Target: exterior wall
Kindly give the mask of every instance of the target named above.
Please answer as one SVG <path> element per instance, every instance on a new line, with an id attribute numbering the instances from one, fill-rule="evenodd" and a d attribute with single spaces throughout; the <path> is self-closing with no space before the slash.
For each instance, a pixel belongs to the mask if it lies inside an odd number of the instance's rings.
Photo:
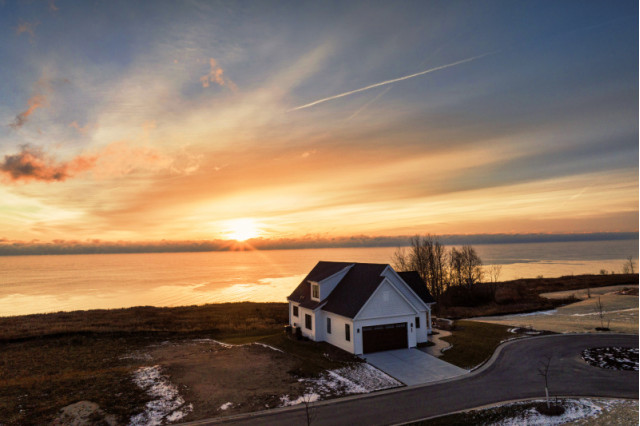
<path id="1" fill-rule="evenodd" d="M 294 306 L 298 306 L 298 303 L 293 302 L 289 301 L 289 324 L 292 326 L 299 326 L 300 324 L 304 319 L 300 317 L 300 312 L 297 318 L 293 314 L 293 308 Z"/>
<path id="2" fill-rule="evenodd" d="M 429 328 L 427 311 L 422 311 L 417 315 L 420 319 L 420 328 L 416 328 L 416 335 L 417 343 L 422 343 L 428 341 L 428 335 L 430 331 Z M 415 317 L 414 320 L 415 323 Z"/>
<path id="3" fill-rule="evenodd" d="M 290 323 L 292 326 L 296 326 L 300 328 L 303 336 L 305 336 L 312 340 L 316 341 L 316 329 L 317 331 L 316 322 L 316 316 L 313 310 L 307 309 L 299 306 L 299 313 L 298 317 L 293 317 L 293 305 L 298 305 L 290 301 L 289 311 Z M 309 314 L 311 317 L 312 330 L 307 329 L 305 326 L 305 314 Z"/>
<path id="4" fill-rule="evenodd" d="M 363 352 L 363 335 L 362 328 L 366 326 L 407 322 L 408 343 L 409 347 L 416 347 L 417 343 L 417 339 L 414 321 L 415 321 L 415 314 L 410 315 L 404 315 L 392 317 L 366 319 L 362 320 L 354 321 L 355 349 L 355 354 L 360 356 Z"/>
<path id="5" fill-rule="evenodd" d="M 354 353 L 354 345 L 357 334 L 352 320 L 342 316 L 328 312 L 323 312 L 323 319 L 321 327 L 324 334 L 324 341 L 325 341 L 350 353 Z M 349 324 L 351 329 L 351 337 L 350 341 L 346 341 L 345 336 L 345 324 Z M 331 318 L 331 328 L 332 330 L 331 334 L 326 333 L 326 318 Z"/>
<path id="6" fill-rule="evenodd" d="M 404 315 L 415 315 L 418 311 L 399 294 L 397 290 L 386 278 L 378 287 L 365 304 L 357 315 L 356 319 L 378 318 L 380 317 Z"/>

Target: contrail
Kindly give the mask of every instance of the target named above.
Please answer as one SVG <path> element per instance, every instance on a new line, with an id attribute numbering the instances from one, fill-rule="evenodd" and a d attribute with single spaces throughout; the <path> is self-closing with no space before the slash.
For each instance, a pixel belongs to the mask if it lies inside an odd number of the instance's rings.
<path id="1" fill-rule="evenodd" d="M 332 100 L 368 90 L 378 87 L 413 78 L 433 72 L 476 60 L 499 52 L 494 51 L 455 62 L 430 69 L 413 74 L 377 83 L 361 88 L 329 97 L 314 101 L 310 103 L 293 108 L 287 111 L 293 111 L 307 108 Z"/>

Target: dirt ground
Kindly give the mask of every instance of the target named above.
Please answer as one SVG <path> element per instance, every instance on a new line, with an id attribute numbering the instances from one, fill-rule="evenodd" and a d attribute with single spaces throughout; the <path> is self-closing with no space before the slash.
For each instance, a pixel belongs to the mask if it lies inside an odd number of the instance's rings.
<path id="1" fill-rule="evenodd" d="M 256 344 L 238 345 L 231 346 L 217 343 L 211 339 L 197 341 L 171 342 L 151 348 L 145 353 L 151 357 L 149 361 L 150 365 L 160 365 L 171 383 L 177 386 L 180 393 L 188 403 L 193 404 L 193 411 L 181 421 L 188 421 L 224 415 L 230 415 L 276 407 L 280 404 L 280 397 L 286 394 L 298 395 L 304 392 L 304 387 L 297 379 L 294 373 L 299 363 L 297 359 L 289 354 Z"/>
<path id="2" fill-rule="evenodd" d="M 632 333 L 638 333 L 638 296 L 617 294 L 620 288 L 633 286 L 615 286 L 611 287 L 591 289 L 592 298 L 586 298 L 586 289 L 566 292 L 546 293 L 544 297 L 565 297 L 572 294 L 586 299 L 564 306 L 552 311 L 537 313 L 474 318 L 471 320 L 522 327 L 531 327 L 538 330 L 547 330 L 561 333 L 574 332 L 597 332 L 594 328 L 608 325 L 611 332 Z M 599 314 L 599 310 L 597 306 L 598 300 L 600 300 L 604 317 L 602 323 Z"/>

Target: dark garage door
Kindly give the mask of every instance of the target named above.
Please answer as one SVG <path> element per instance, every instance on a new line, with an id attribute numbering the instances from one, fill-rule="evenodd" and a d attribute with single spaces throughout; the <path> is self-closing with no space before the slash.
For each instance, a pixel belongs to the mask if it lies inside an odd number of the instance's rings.
<path id="1" fill-rule="evenodd" d="M 396 324 L 389 324 L 363 327 L 363 353 L 368 353 L 396 349 L 408 348 L 407 325 L 406 323 L 398 323 Z"/>

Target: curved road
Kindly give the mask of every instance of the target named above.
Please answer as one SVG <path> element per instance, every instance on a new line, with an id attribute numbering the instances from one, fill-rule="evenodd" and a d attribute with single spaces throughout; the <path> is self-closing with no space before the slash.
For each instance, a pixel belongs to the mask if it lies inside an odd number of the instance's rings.
<path id="1" fill-rule="evenodd" d="M 313 405 L 314 415 L 313 425 L 343 425 L 354 424 L 383 425 L 406 422 L 515 399 L 544 397 L 544 379 L 537 371 L 545 357 L 552 357 L 549 375 L 548 374 L 550 395 L 638 398 L 638 372 L 608 370 L 590 366 L 580 358 L 581 351 L 589 347 L 612 346 L 638 347 L 638 335 L 556 335 L 512 341 L 500 347 L 487 364 L 475 372 L 450 381 L 379 392 L 364 396 L 356 396 L 320 402 Z M 294 408 L 278 409 L 233 417 L 192 422 L 199 425 L 221 423 L 261 425 L 284 424 L 306 424 L 305 408 L 299 406 Z"/>

